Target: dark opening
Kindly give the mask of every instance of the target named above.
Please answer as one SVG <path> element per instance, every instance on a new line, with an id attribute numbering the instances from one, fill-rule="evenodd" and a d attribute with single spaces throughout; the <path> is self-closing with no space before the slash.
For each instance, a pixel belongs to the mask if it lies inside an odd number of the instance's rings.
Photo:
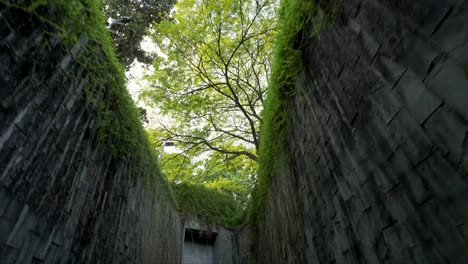
<path id="1" fill-rule="evenodd" d="M 205 244 L 212 245 L 214 244 L 217 236 L 217 233 L 209 231 L 204 231 L 193 229 L 185 229 L 185 236 L 184 240 L 201 244 Z"/>

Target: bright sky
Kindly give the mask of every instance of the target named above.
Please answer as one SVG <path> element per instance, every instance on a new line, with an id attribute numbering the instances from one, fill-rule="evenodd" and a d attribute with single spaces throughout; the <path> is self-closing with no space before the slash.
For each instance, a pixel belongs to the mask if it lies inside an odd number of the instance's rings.
<path id="1" fill-rule="evenodd" d="M 140 63 L 135 60 L 128 71 L 126 72 L 127 82 L 127 89 L 132 98 L 137 106 L 145 108 L 147 111 L 147 116 L 149 121 L 148 125 L 144 124 L 144 126 L 150 128 L 158 126 L 159 122 L 168 123 L 168 118 L 163 116 L 159 113 L 158 109 L 147 105 L 143 101 L 138 98 L 139 95 L 142 90 L 148 87 L 149 83 L 148 81 L 144 79 L 144 76 L 152 73 L 154 69 L 151 65 L 147 67 L 144 63 Z M 141 46 L 144 51 L 151 53 L 155 53 L 159 56 L 165 56 L 153 42 L 152 42 L 150 38 L 146 36 L 141 43 Z M 174 147 L 165 147 L 164 150 L 165 153 L 172 153 L 178 150 Z"/>
<path id="2" fill-rule="evenodd" d="M 140 63 L 135 60 L 128 71 L 126 72 L 127 80 L 127 89 L 135 102 L 137 106 L 145 108 L 147 111 L 149 121 L 148 127 L 153 127 L 157 125 L 159 121 L 157 121 L 163 117 L 158 113 L 158 110 L 147 105 L 142 101 L 138 99 L 140 92 L 144 89 L 148 87 L 149 83 L 148 81 L 144 79 L 144 76 L 153 73 L 153 68 L 151 65 L 147 66 L 142 63 Z M 165 56 L 159 49 L 151 40 L 149 37 L 145 36 L 141 44 L 142 49 L 147 52 L 151 53 L 155 53 L 159 56 Z"/>

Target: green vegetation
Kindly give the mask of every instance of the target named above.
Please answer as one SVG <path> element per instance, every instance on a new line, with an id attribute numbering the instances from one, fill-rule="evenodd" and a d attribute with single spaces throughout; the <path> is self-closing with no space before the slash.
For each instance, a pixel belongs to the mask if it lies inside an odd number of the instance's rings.
<path id="1" fill-rule="evenodd" d="M 302 67 L 302 56 L 301 49 L 304 44 L 304 41 L 317 34 L 323 25 L 329 21 L 329 15 L 322 20 L 318 20 L 319 5 L 327 14 L 332 14 L 335 10 L 335 4 L 331 2 L 325 7 L 313 1 L 301 0 L 283 0 L 280 8 L 279 31 L 276 37 L 273 56 L 272 70 L 267 98 L 262 116 L 264 120 L 260 131 L 262 138 L 259 150 L 259 157 L 258 180 L 252 194 L 252 199 L 248 214 L 248 220 L 252 227 L 256 227 L 264 219 L 265 203 L 264 205 L 271 178 L 277 173 L 279 158 L 282 153 L 290 153 L 285 142 L 285 133 L 287 130 L 287 125 L 286 121 L 289 107 L 292 102 L 289 99 L 293 92 L 292 87 L 293 78 L 298 74 Z M 306 25 L 311 26 L 307 30 L 303 27 Z"/>
<path id="2" fill-rule="evenodd" d="M 163 160 L 163 169 L 171 181 L 187 183 L 183 186 L 188 188 L 188 183 L 195 183 L 214 188 L 237 197 L 244 197 L 240 201 L 245 209 L 231 219 L 238 225 L 246 223 L 247 213 L 251 226 L 257 226 L 264 218 L 264 203 L 271 178 L 277 170 L 280 153 L 289 153 L 284 141 L 287 128 L 286 120 L 292 91 L 292 81 L 302 68 L 302 57 L 301 49 L 304 41 L 317 34 L 321 27 L 329 21 L 329 16 L 321 16 L 320 10 L 327 14 L 333 13 L 335 4 L 331 1 L 326 5 L 311 1 L 301 0 L 283 1 L 280 10 L 279 25 L 275 18 L 277 9 L 273 8 L 259 25 L 253 24 L 253 33 L 267 25 L 271 26 L 271 32 L 262 39 L 269 48 L 257 52 L 266 60 L 259 64 L 267 67 L 264 80 L 268 82 L 268 94 L 266 94 L 266 82 L 257 82 L 261 96 L 257 99 L 258 106 L 249 105 L 253 96 L 248 94 L 243 100 L 231 102 L 229 96 L 235 99 L 237 95 L 245 95 L 246 87 L 238 84 L 247 83 L 254 75 L 235 69 L 250 58 L 248 45 L 246 59 L 235 61 L 231 66 L 229 59 L 231 54 L 242 57 L 235 48 L 244 46 L 243 38 L 236 35 L 236 25 L 243 24 L 235 19 L 242 19 L 242 9 L 236 4 L 254 3 L 247 1 L 227 1 L 216 2 L 208 1 L 200 11 L 194 1 L 181 1 L 174 21 L 163 21 L 153 38 L 168 56 L 166 60 L 161 59 L 154 64 L 157 70 L 152 78 L 154 87 L 144 95 L 173 118 L 177 124 L 171 127 L 165 126 L 156 133 L 159 140 L 177 141 L 182 146 L 185 152 L 166 156 Z M 238 165 L 229 170 L 228 161 L 243 155 L 259 163 L 258 171 L 254 164 L 249 185 L 238 184 L 242 174 L 246 172 L 240 164 L 246 160 L 237 161 Z M 225 113 L 229 109 L 242 110 L 237 104 L 239 102 L 255 115 L 241 117 L 246 118 L 245 127 L 224 127 L 232 113 Z M 193 156 L 207 149 L 217 151 L 224 159 L 217 158 L 212 154 L 202 162 L 194 162 Z M 196 207 L 192 198 L 181 210 Z M 272 58 L 271 45 L 275 38 L 271 76 L 269 71 Z M 232 73 L 236 73 L 230 81 L 240 86 L 230 87 L 229 78 Z M 249 117 L 255 120 L 253 129 L 249 129 Z M 245 142 L 254 146 L 253 151 L 244 148 Z M 244 141 L 244 145 L 235 145 L 239 138 Z M 249 133 L 230 135 L 229 133 L 246 131 Z M 244 151 L 253 154 L 254 158 L 240 152 Z M 265 107 L 260 116 L 255 112 Z M 213 165 L 219 162 L 220 166 L 218 170 Z M 307 30 L 303 30 L 305 25 L 312 25 Z M 205 216 L 213 212 L 207 209 Z M 193 192 L 194 197 L 201 193 Z M 264 96 L 267 102 L 263 106 Z M 206 171 L 212 171 L 208 177 Z M 227 12 L 231 15 L 221 15 Z M 255 63 L 249 65 L 255 68 Z M 261 123 L 260 134 L 258 127 Z M 256 9 L 260 13 L 265 11 Z M 248 197 L 252 199 L 247 203 Z"/>
<path id="3" fill-rule="evenodd" d="M 228 195 L 245 208 L 256 178 L 257 160 L 257 152 L 260 140 L 259 129 L 262 119 L 260 115 L 267 90 L 273 42 L 276 34 L 278 0 L 207 0 L 203 1 L 181 0 L 175 5 L 176 9 L 170 18 L 153 27 L 152 39 L 166 56 L 159 56 L 153 63 L 155 71 L 148 79 L 152 85 L 141 95 L 145 102 L 159 109 L 171 119 L 151 133 L 157 142 L 175 141 L 178 150 L 177 154 L 164 154 L 161 164 L 163 172 L 171 182 L 205 186 L 224 195 Z M 240 215 L 235 217 L 240 221 Z"/>
<path id="4" fill-rule="evenodd" d="M 228 155 L 230 159 L 243 156 L 256 161 L 259 142 L 258 129 L 262 120 L 260 116 L 267 87 L 270 65 L 271 49 L 276 30 L 276 0 L 207 0 L 201 1 L 181 0 L 176 3 L 176 10 L 169 20 L 162 21 L 151 35 L 152 39 L 166 56 L 161 56 L 153 62 L 155 72 L 148 79 L 152 83 L 142 95 L 146 102 L 160 109 L 162 113 L 172 118 L 166 124 L 162 124 L 158 133 L 160 141 L 175 141 L 179 149 L 191 157 L 196 157 L 206 152 L 216 152 Z"/>
<path id="5" fill-rule="evenodd" d="M 242 213 L 242 211 L 237 202 L 230 196 L 226 194 L 210 188 L 208 188 L 202 185 L 190 184 L 173 184 L 172 187 L 176 199 L 176 203 L 180 211 L 184 217 L 196 216 L 199 219 L 209 224 L 222 224 L 231 227 L 235 227 L 239 224 L 232 220 L 238 215 Z"/>
<path id="6" fill-rule="evenodd" d="M 170 182 L 200 184 L 219 191 L 229 195 L 237 201 L 241 206 L 245 207 L 253 185 L 257 164 L 246 157 L 240 156 L 230 159 L 226 159 L 226 157 L 217 153 L 213 153 L 204 160 L 195 161 L 187 155 L 173 153 L 164 155 L 161 166 L 164 174 Z"/>
<path id="7" fill-rule="evenodd" d="M 151 64 L 152 58 L 142 50 L 140 44 L 146 34 L 146 30 L 154 23 L 158 23 L 168 15 L 170 8 L 174 5 L 175 0 L 102 0 L 106 18 L 112 18 L 108 27 L 115 45 L 119 61 L 128 67 L 136 60 L 143 63 Z"/>

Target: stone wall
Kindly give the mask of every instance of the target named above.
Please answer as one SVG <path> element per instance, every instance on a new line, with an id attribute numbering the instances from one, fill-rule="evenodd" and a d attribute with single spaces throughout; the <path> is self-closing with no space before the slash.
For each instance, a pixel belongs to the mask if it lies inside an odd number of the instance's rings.
<path id="1" fill-rule="evenodd" d="M 296 80 L 290 111 L 288 140 L 291 152 L 278 157 L 282 165 L 272 181 L 266 204 L 266 218 L 258 233 L 256 252 L 257 263 L 468 263 L 468 105 L 468 1 L 460 0 L 435 1 L 371 0 L 341 0 L 340 11 L 334 25 L 324 29 L 318 39 L 311 39 L 303 49 L 304 68 Z M 294 164 L 286 163 L 292 157 Z"/>
<path id="2" fill-rule="evenodd" d="M 216 241 L 214 245 L 214 263 L 233 264 L 237 264 L 241 263 L 240 261 L 239 232 L 238 230 L 223 228 L 225 227 L 219 227 Z"/>
<path id="3" fill-rule="evenodd" d="M 239 230 L 239 239 L 238 237 L 239 245 L 239 263 L 246 264 L 252 264 L 256 263 L 255 247 L 255 243 L 258 242 L 256 236 L 255 238 L 256 233 L 252 231 L 251 227 L 250 226 L 246 226 Z"/>
<path id="4" fill-rule="evenodd" d="M 155 177 L 159 171 L 146 176 L 142 168 L 135 165 L 134 155 L 130 154 L 124 159 L 113 158 L 111 148 L 106 145 L 98 146 L 96 138 L 96 109 L 84 99 L 85 88 L 92 91 L 95 87 L 90 87 L 86 66 L 76 62 L 82 48 L 93 44 L 84 34 L 68 49 L 64 49 L 59 36 L 53 34 L 53 28 L 38 17 L 0 3 L 0 263 L 152 263 L 179 263 L 181 254 L 182 224 L 177 211 L 164 186 Z M 98 101 L 108 100 L 102 94 Z"/>

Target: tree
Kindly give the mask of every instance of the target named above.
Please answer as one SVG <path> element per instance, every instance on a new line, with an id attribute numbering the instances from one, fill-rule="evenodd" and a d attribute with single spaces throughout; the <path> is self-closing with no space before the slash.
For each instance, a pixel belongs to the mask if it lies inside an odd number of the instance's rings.
<path id="1" fill-rule="evenodd" d="M 147 64 L 151 64 L 152 58 L 145 53 L 141 48 L 140 44 L 146 34 L 146 30 L 154 23 L 158 23 L 164 18 L 168 16 L 170 10 L 174 4 L 174 0 L 103 0 L 105 14 L 110 20 L 108 26 L 115 44 L 117 53 L 121 62 L 128 67 L 135 59 L 140 62 Z"/>
<path id="2" fill-rule="evenodd" d="M 195 172 L 194 174 L 195 169 L 199 164 L 194 163 L 191 157 L 183 154 L 174 154 L 176 153 L 169 154 L 167 153 L 163 155 L 162 164 L 162 171 L 163 173 L 169 181 L 179 183 L 191 183 L 196 182 L 194 178 Z"/>
<path id="3" fill-rule="evenodd" d="M 207 151 L 224 154 L 230 160 L 242 155 L 256 162 L 260 138 L 259 127 L 262 121 L 260 114 L 267 89 L 273 38 L 275 34 L 277 1 L 268 0 L 180 0 L 176 6 L 176 10 L 171 19 L 162 21 L 151 36 L 154 41 L 166 56 L 159 56 L 153 64 L 156 71 L 149 78 L 151 85 L 142 95 L 146 102 L 160 109 L 162 113 L 172 117 L 170 124 L 162 124 L 159 133 L 161 141 L 167 140 L 175 141 L 180 149 L 188 155 L 195 156 Z"/>
<path id="4" fill-rule="evenodd" d="M 253 186 L 252 178 L 256 173 L 257 163 L 244 156 L 239 156 L 231 159 L 220 153 L 212 152 L 211 155 L 202 160 L 197 161 L 184 153 L 165 154 L 161 162 L 163 173 L 169 181 L 178 184 L 184 183 L 202 185 L 225 193 L 232 197 L 242 205 L 245 206 L 247 202 L 249 194 Z"/>
<path id="5" fill-rule="evenodd" d="M 146 109 L 142 107 L 137 107 L 141 122 L 145 124 L 148 124 L 149 123 L 148 114 Z"/>
<path id="6" fill-rule="evenodd" d="M 229 155 L 225 155 L 221 153 L 213 152 L 211 156 L 207 158 L 207 161 L 202 169 L 196 172 L 197 179 L 202 179 L 204 185 L 228 194 L 231 196 L 242 205 L 246 206 L 251 192 L 254 185 L 254 175 L 256 175 L 257 163 L 245 156 L 240 156 L 230 159 Z"/>

